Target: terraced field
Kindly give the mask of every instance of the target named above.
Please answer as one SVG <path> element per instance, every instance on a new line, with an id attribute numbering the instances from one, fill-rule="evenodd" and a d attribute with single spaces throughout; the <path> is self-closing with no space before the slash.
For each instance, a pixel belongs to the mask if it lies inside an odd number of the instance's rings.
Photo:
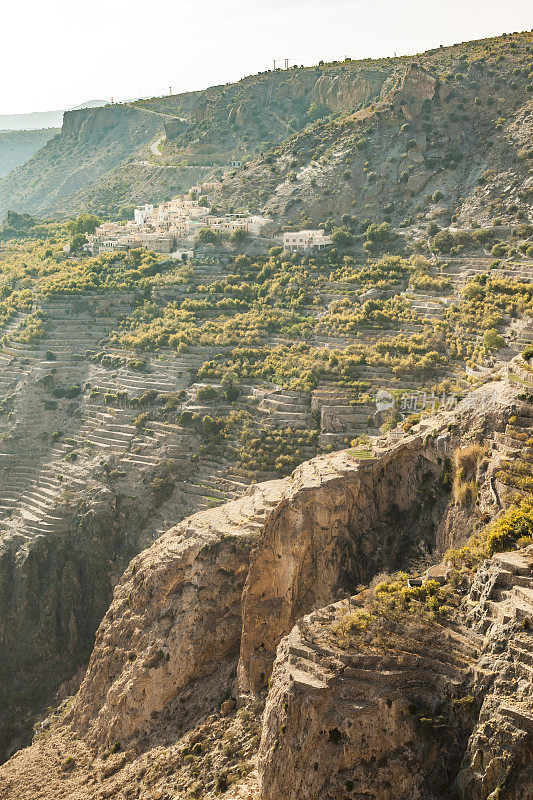
<path id="1" fill-rule="evenodd" d="M 360 435 L 375 434 L 387 418 L 376 410 L 375 397 L 379 388 L 418 399 L 403 406 L 392 424 L 422 409 L 423 392 L 432 397 L 443 388 L 462 394 L 496 361 L 507 361 L 533 340 L 532 318 L 517 316 L 499 329 L 506 344 L 475 367 L 468 367 L 469 354 L 478 354 L 483 331 L 463 329 L 457 332 L 463 354 L 418 375 L 398 372 L 385 347 L 382 363 L 362 358 L 345 381 L 341 368 L 315 380 L 315 385 L 307 390 L 239 376 L 237 396 L 227 399 L 220 381 L 209 377 L 212 363 L 236 366 L 236 349 L 227 343 L 170 348 L 136 350 L 119 345 L 127 320 L 140 300 L 134 290 L 53 295 L 38 304 L 44 319 L 44 334 L 35 344 L 23 344 L 19 339 L 29 312 L 19 313 L 6 326 L 0 358 L 1 425 L 0 523 L 3 536 L 23 541 L 40 534 L 52 534 L 68 525 L 69 509 L 87 489 L 105 485 L 116 496 L 135 493 L 135 487 L 160 482 L 159 490 L 153 487 L 155 510 L 138 533 L 143 542 L 151 541 L 186 515 L 240 496 L 252 482 L 282 475 L 320 450 L 339 449 Z M 265 335 L 256 343 L 268 352 L 300 345 L 342 362 L 342 353 L 354 347 L 372 349 L 403 336 L 408 343 L 415 336 L 430 337 L 438 325 L 445 325 L 451 304 L 461 302 L 461 290 L 479 275 L 531 284 L 533 264 L 525 261 L 489 271 L 489 261 L 466 259 L 439 267 L 453 282 L 453 291 L 441 296 L 404 287 L 395 295 L 408 303 L 413 317 L 378 328 L 363 324 L 351 335 L 322 332 L 330 308 L 361 293 L 353 284 L 316 278 L 312 305 L 297 311 L 320 323 L 320 330 L 298 337 L 275 333 Z M 214 300 L 208 288 L 232 276 L 228 265 L 202 263 L 193 265 L 187 283 L 159 282 L 143 302 L 182 307 L 185 301 Z M 274 456 L 262 458 L 259 448 L 271 449 Z"/>

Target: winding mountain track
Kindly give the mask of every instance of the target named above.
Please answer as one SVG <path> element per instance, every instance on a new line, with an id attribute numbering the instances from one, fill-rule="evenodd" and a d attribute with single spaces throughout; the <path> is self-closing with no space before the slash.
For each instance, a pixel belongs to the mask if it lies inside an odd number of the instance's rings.
<path id="1" fill-rule="evenodd" d="M 164 134 L 150 145 L 150 149 L 151 153 L 157 157 L 161 158 L 162 156 L 159 148 L 162 143 L 166 140 L 166 135 Z"/>

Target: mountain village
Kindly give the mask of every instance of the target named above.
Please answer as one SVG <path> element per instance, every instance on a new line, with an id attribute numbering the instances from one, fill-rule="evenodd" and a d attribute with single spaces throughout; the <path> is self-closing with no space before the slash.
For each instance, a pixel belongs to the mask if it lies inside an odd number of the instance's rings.
<path id="1" fill-rule="evenodd" d="M 207 183 L 192 187 L 189 193 L 159 204 L 147 204 L 134 209 L 134 219 L 130 221 L 105 221 L 90 235 L 84 249 L 89 255 L 97 255 L 104 252 L 123 251 L 140 248 L 179 257 L 197 243 L 201 231 L 209 231 L 216 235 L 211 238 L 216 242 L 216 236 L 228 237 L 235 233 L 244 238 L 262 239 L 267 246 L 280 245 L 290 251 L 302 251 L 321 250 L 332 245 L 332 238 L 320 230 L 311 230 L 281 233 L 279 226 L 270 217 L 240 213 L 215 214 L 209 208 L 208 195 L 217 187 L 218 183 Z M 204 241 L 209 242 L 209 236 L 204 234 Z"/>

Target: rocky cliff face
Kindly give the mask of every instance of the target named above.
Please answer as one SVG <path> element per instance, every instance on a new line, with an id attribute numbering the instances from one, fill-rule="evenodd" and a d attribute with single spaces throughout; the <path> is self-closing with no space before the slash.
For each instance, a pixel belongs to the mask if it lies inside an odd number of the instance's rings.
<path id="1" fill-rule="evenodd" d="M 533 585 L 533 553 L 497 555 L 478 576 L 464 602 L 478 622 L 474 628 L 448 623 L 420 636 L 414 619 L 401 635 L 401 650 L 391 640 L 385 648 L 348 646 L 338 637 L 356 607 L 349 601 L 335 604 L 302 619 L 279 646 L 267 702 L 259 760 L 261 800 L 375 796 L 394 799 L 417 796 L 427 798 L 461 797 L 477 800 L 530 797 L 533 775 L 531 764 L 533 717 L 530 699 L 531 681 L 531 635 L 521 622 L 531 618 L 532 604 L 525 609 L 520 587 Z"/>
<path id="2" fill-rule="evenodd" d="M 438 478 L 443 469 L 443 458 L 423 446 L 422 437 L 413 437 L 387 451 L 380 459 L 364 461 L 355 466 L 349 453 L 318 458 L 297 469 L 288 485 L 283 502 L 267 520 L 261 544 L 253 553 L 243 597 L 243 630 L 239 669 L 239 679 L 242 690 L 257 693 L 266 687 L 276 646 L 281 637 L 290 630 L 295 621 L 312 608 L 320 607 L 335 597 L 352 594 L 359 584 L 367 583 L 380 570 L 398 567 L 426 546 L 431 552 L 436 545 L 439 520 L 447 501 L 446 494 L 437 490 Z"/>
<path id="3" fill-rule="evenodd" d="M 346 651 L 328 641 L 327 630 L 350 614 L 350 603 L 345 601 L 303 618 L 279 646 L 266 709 L 259 761 L 261 796 L 264 800 L 316 800 L 333 797 L 377 797 L 393 800 L 411 797 L 440 797 L 458 768 L 458 756 L 464 749 L 469 730 L 468 720 L 455 712 L 454 703 L 468 692 L 467 668 L 470 659 L 461 651 L 460 642 L 449 638 L 445 630 L 440 631 L 441 637 L 423 642 L 405 640 L 403 651 L 368 652 Z"/>
<path id="4" fill-rule="evenodd" d="M 55 528 L 31 537 L 22 532 L 4 535 L 0 544 L 0 698 L 0 759 L 4 760 L 28 741 L 36 715 L 65 695 L 64 682 L 70 685 L 67 694 L 77 689 L 93 648 L 95 633 L 111 601 L 114 587 L 132 555 L 142 548 L 143 527 L 147 518 L 158 512 L 148 486 L 139 485 L 137 500 L 117 496 L 116 492 L 89 478 L 91 486 L 54 511 L 62 516 L 55 519 Z"/>
<path id="5" fill-rule="evenodd" d="M 378 588 L 363 588 L 380 570 L 399 567 L 445 540 L 460 541 L 476 519 L 487 521 L 499 513 L 501 500 L 493 494 L 493 478 L 501 473 L 502 455 L 497 446 L 479 467 L 479 502 L 458 512 L 447 491 L 448 455 L 458 446 L 504 429 L 510 413 L 531 427 L 531 410 L 518 385 L 502 381 L 481 389 L 497 401 L 490 413 L 463 408 L 423 422 L 411 435 L 376 441 L 371 459 L 357 459 L 344 451 L 302 464 L 290 478 L 251 487 L 242 499 L 186 519 L 128 565 L 101 626 L 82 686 L 75 699 L 44 724 L 33 746 L 12 759 L 0 769 L 0 790 L 5 798 L 98 797 L 180 798 L 202 793 L 208 798 L 224 791 L 231 798 L 254 797 L 256 789 L 262 800 L 381 797 L 400 800 L 458 797 L 467 800 L 526 798 L 531 784 L 530 625 L 533 557 L 527 549 L 496 555 L 471 578 L 462 573 L 453 586 L 445 569 L 435 569 L 402 597 L 440 599 L 440 587 L 454 607 L 434 616 L 431 603 L 418 615 L 378 604 Z M 257 706 L 266 700 L 257 776 L 250 758 L 257 744 Z M 242 738 L 240 755 L 233 744 L 238 730 Z"/>
<path id="6" fill-rule="evenodd" d="M 104 175 L 130 157 L 144 143 L 163 129 L 162 117 L 136 111 L 126 106 L 111 106 L 93 109 L 82 109 L 65 113 L 61 132 L 51 140 L 28 161 L 4 177 L 0 183 L 0 216 L 10 209 L 38 213 L 58 209 L 78 191 L 102 179 Z"/>
<path id="7" fill-rule="evenodd" d="M 0 715 L 0 755 L 4 759 L 27 741 L 27 731 L 35 711 L 51 700 L 60 682 L 71 678 L 78 668 L 85 664 L 92 648 L 95 630 L 111 599 L 119 542 L 112 494 L 101 491 L 87 495 L 85 509 L 80 508 L 78 519 L 70 519 L 66 531 L 53 538 L 42 534 L 24 547 L 9 538 L 3 540 L 0 552 L 0 656 L 2 708 Z"/>
<path id="8" fill-rule="evenodd" d="M 213 698 L 201 686 L 224 663 L 230 675 L 238 665 L 239 690 L 257 695 L 266 687 L 278 642 L 301 615 L 333 598 L 353 593 L 357 584 L 370 579 L 384 565 L 393 567 L 410 554 L 415 555 L 422 543 L 434 547 L 439 514 L 443 511 L 436 492 L 419 499 L 425 483 L 433 483 L 443 468 L 431 454 L 423 453 L 420 436 L 393 449 L 384 459 L 360 463 L 344 453 L 316 459 L 300 467 L 290 479 L 261 485 L 222 509 L 195 515 L 172 530 L 130 565 L 115 592 L 115 599 L 98 632 L 95 649 L 73 713 L 78 728 L 96 748 L 110 747 L 115 741 L 125 743 L 148 734 L 153 720 L 168 716 L 185 724 L 193 702 L 200 703 L 195 713 L 205 712 L 231 690 L 231 682 L 221 682 L 218 696 Z M 182 692 L 186 692 L 188 712 L 183 705 Z"/>
<path id="9" fill-rule="evenodd" d="M 499 60 L 495 50 L 486 49 L 483 56 L 464 53 L 447 72 L 439 61 L 445 52 L 428 54 L 415 62 L 399 65 L 383 82 L 379 96 L 358 110 L 358 102 L 338 120 L 323 122 L 302 131 L 225 180 L 215 200 L 225 207 L 246 201 L 253 208 L 263 208 L 283 223 L 291 222 L 312 227 L 332 218 L 338 222 L 344 214 L 361 222 L 367 219 L 411 226 L 418 219 L 449 221 L 455 216 L 463 222 L 486 221 L 489 201 L 496 201 L 496 194 L 482 189 L 485 174 L 496 177 L 502 190 L 508 186 L 513 198 L 511 216 L 516 205 L 526 215 L 528 194 L 527 147 L 524 143 L 532 115 L 523 80 L 522 71 L 504 57 Z M 523 57 L 527 57 L 530 34 L 515 40 Z M 494 95 L 504 83 L 509 89 L 496 111 Z M 505 215 L 505 203 L 500 210 Z"/>
<path id="10" fill-rule="evenodd" d="M 180 479 L 188 474 L 188 454 L 180 454 L 179 465 L 169 460 L 174 451 L 164 436 L 158 446 L 153 439 L 149 442 L 152 460 L 132 455 L 136 462 L 119 471 L 119 454 L 112 436 L 94 438 L 104 446 L 96 452 L 86 448 L 87 461 L 80 472 L 81 457 L 65 457 L 82 425 L 80 399 L 65 398 L 43 405 L 42 354 L 31 352 L 32 359 L 25 359 L 25 370 L 8 366 L 2 376 L 4 387 L 12 374 L 19 380 L 7 393 L 14 412 L 3 420 L 0 480 L 2 486 L 0 559 L 0 761 L 27 742 L 35 715 L 54 702 L 63 682 L 71 681 L 81 667 L 85 668 L 94 644 L 94 635 L 111 601 L 113 588 L 132 556 L 143 547 L 148 523 L 153 524 L 164 501 Z M 55 361 L 54 374 L 58 383 L 77 386 L 91 383 L 84 364 L 66 357 L 62 364 Z M 116 428 L 121 437 L 131 429 L 120 421 Z M 69 444 L 56 444 L 62 433 L 70 433 Z M 91 434 L 86 425 L 83 435 L 86 445 Z M 104 419 L 113 420 L 112 414 L 105 414 Z M 56 431 L 54 438 L 45 432 Z"/>
<path id="11" fill-rule="evenodd" d="M 533 710 L 531 699 L 532 661 L 532 644 L 531 627 L 533 607 L 533 551 L 529 546 L 526 552 L 497 554 L 477 575 L 465 604 L 474 635 L 481 637 L 482 644 L 475 670 L 477 681 L 483 688 L 483 701 L 457 780 L 460 797 L 481 800 L 486 797 L 506 797 L 524 800 L 531 796 L 533 781 Z"/>
<path id="12" fill-rule="evenodd" d="M 302 129 L 309 121 L 308 109 L 315 107 L 322 116 L 355 108 L 378 97 L 384 82 L 394 70 L 390 68 L 372 68 L 355 62 L 320 68 L 270 72 L 247 78 L 236 84 L 141 103 L 138 108 L 150 109 L 138 112 L 153 121 L 158 119 L 163 123 L 166 136 L 160 167 L 145 145 L 132 160 L 107 173 L 96 184 L 82 188 L 68 199 L 68 206 L 95 208 L 117 196 L 126 196 L 133 202 L 155 201 L 187 189 L 192 185 L 226 168 L 236 156 L 241 160 L 249 158 L 265 148 L 265 142 L 278 143 L 294 132 Z M 148 155 L 152 162 L 140 164 Z M 170 169 L 164 167 L 169 162 L 175 165 Z"/>
<path id="13" fill-rule="evenodd" d="M 403 114 L 407 119 L 412 120 L 417 117 L 422 111 L 424 104 L 429 103 L 435 98 L 439 84 L 438 79 L 433 75 L 428 73 L 417 65 L 411 65 L 407 69 L 391 92 L 390 97 L 393 103 L 401 108 Z"/>

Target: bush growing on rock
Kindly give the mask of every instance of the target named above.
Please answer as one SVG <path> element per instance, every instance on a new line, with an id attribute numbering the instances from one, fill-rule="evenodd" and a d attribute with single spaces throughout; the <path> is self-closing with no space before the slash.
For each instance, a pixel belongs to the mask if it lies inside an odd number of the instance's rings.
<path id="1" fill-rule="evenodd" d="M 473 535 L 462 548 L 449 550 L 446 554 L 445 558 L 458 568 L 476 569 L 482 561 L 490 557 L 496 552 L 502 552 L 513 549 L 521 538 L 533 536 L 533 506 L 530 501 L 523 501 L 520 503 L 512 506 L 497 520 Z"/>
<path id="2" fill-rule="evenodd" d="M 454 455 L 454 497 L 457 503 L 464 507 L 468 507 L 476 500 L 478 488 L 476 482 L 478 465 L 485 455 L 485 451 L 480 445 L 472 444 L 457 450 Z"/>

